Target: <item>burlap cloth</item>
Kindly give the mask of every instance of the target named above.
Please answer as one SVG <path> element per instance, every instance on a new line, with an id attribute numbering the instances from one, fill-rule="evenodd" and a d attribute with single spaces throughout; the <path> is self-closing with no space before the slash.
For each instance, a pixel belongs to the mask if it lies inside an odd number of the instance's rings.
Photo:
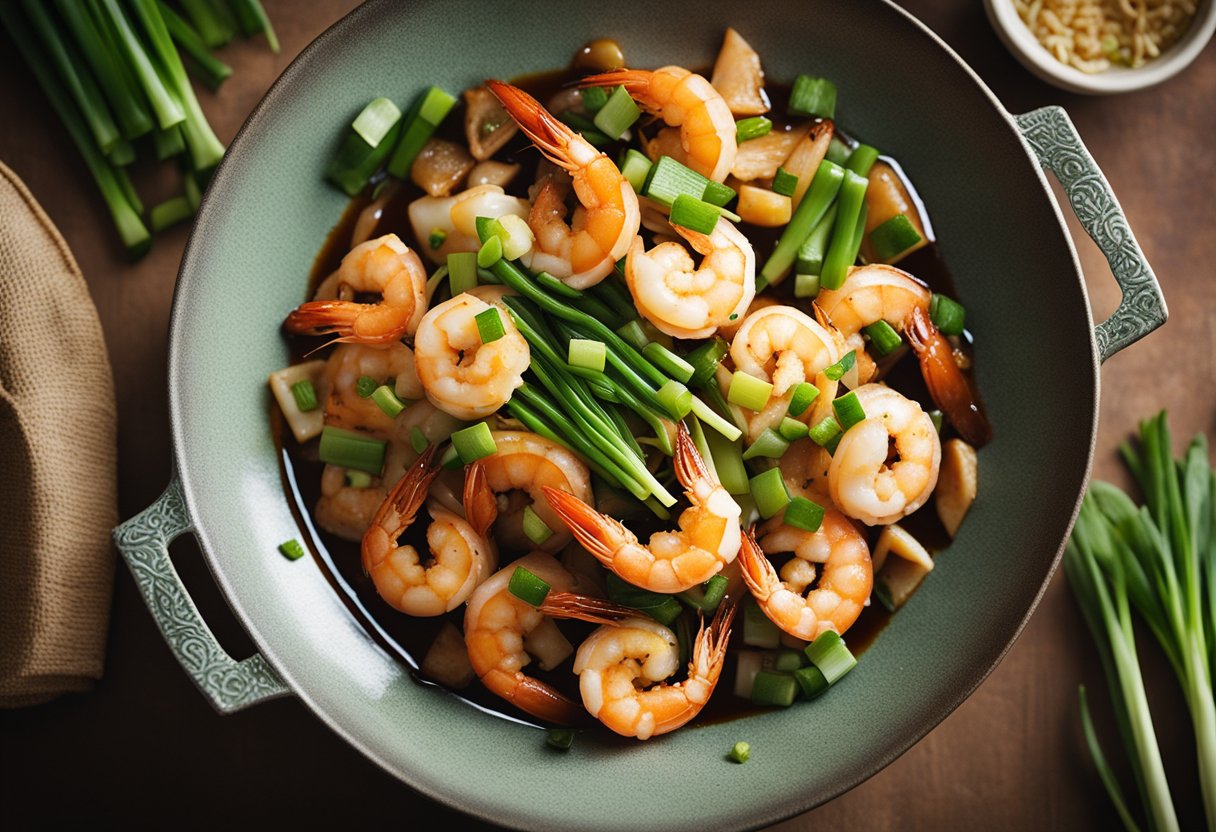
<path id="1" fill-rule="evenodd" d="M 0 162 L 0 707 L 17 707 L 44 702 L 64 692 L 87 690 L 102 675 L 114 566 L 109 530 L 116 523 L 115 408 L 111 370 L 99 321 L 83 277 L 65 241 L 19 178 Z"/>

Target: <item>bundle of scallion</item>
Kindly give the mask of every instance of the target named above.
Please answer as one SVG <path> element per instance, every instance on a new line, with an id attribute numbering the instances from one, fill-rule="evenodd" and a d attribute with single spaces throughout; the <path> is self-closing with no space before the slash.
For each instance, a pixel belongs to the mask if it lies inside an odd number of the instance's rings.
<path id="1" fill-rule="evenodd" d="M 278 40 L 259 0 L 180 0 L 181 15 L 163 0 L 20 0 L 0 0 L 0 22 L 25 60 L 92 174 L 125 248 L 135 258 L 150 248 L 151 233 L 190 218 L 199 204 L 201 186 L 226 150 L 207 122 L 187 75 L 187 69 L 214 91 L 233 70 L 208 51 L 229 41 L 238 30 L 247 36 L 263 32 L 271 48 L 278 52 Z M 146 210 L 127 173 L 141 143 L 160 161 L 180 157 L 184 192 Z"/>
<path id="2" fill-rule="evenodd" d="M 1139 449 L 1126 442 L 1120 451 L 1144 494 L 1146 505 L 1137 507 L 1125 493 L 1108 483 L 1092 483 L 1065 551 L 1065 570 L 1097 644 L 1112 697 L 1117 725 L 1130 761 L 1148 830 L 1173 830 L 1179 827 L 1155 733 L 1138 659 L 1131 609 L 1136 608 L 1179 679 L 1192 720 L 1198 753 L 1198 765 L 1208 828 L 1216 830 L 1216 704 L 1213 699 L 1213 666 L 1216 659 L 1216 477 L 1209 460 L 1207 439 L 1197 435 L 1181 459 L 1174 460 L 1165 412 L 1141 424 Z M 1127 829 L 1139 830 L 1132 810 L 1095 736 L 1083 688 L 1080 693 L 1082 720 L 1086 739 L 1104 785 Z"/>

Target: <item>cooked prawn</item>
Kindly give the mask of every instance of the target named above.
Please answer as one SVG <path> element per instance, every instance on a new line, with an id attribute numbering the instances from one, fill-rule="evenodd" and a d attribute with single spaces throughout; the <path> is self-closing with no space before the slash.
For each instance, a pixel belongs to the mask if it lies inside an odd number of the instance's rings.
<path id="1" fill-rule="evenodd" d="M 384 347 L 360 344 L 339 344 L 330 355 L 325 368 L 329 391 L 325 401 L 325 424 L 352 429 L 363 429 L 386 437 L 393 429 L 393 418 L 387 415 L 372 399 L 359 396 L 356 388 L 359 377 L 368 376 L 381 385 L 391 378 L 396 380 L 394 390 L 398 397 L 409 400 L 423 398 L 423 389 L 416 370 L 414 351 L 399 341 Z"/>
<path id="2" fill-rule="evenodd" d="M 674 337 L 696 339 L 709 337 L 721 326 L 742 315 L 755 296 L 755 253 L 745 235 L 723 217 L 708 235 L 678 226 L 671 226 L 704 258 L 697 268 L 685 247 L 675 242 L 663 242 L 646 252 L 642 237 L 635 237 L 627 256 L 625 272 L 626 281 L 638 311 L 660 330 Z"/>
<path id="3" fill-rule="evenodd" d="M 833 455 L 827 479 L 834 504 L 844 513 L 869 525 L 887 525 L 917 510 L 928 499 L 937 482 L 941 457 L 940 439 L 931 419 L 916 402 L 881 384 L 865 384 L 855 390 L 867 418 L 851 427 L 843 434 Z M 896 457 L 891 462 L 892 448 Z"/>
<path id="4" fill-rule="evenodd" d="M 579 543 L 622 579 L 636 586 L 663 593 L 680 592 L 705 582 L 735 558 L 739 548 L 741 509 L 733 498 L 711 475 L 682 422 L 678 427 L 674 462 L 675 474 L 692 504 L 679 518 L 679 532 L 659 531 L 652 536 L 647 546 L 641 545 L 635 535 L 620 522 L 597 511 L 583 500 L 566 492 L 547 487 L 543 489 L 545 496 Z"/>
<path id="5" fill-rule="evenodd" d="M 551 552 L 559 551 L 571 538 L 571 534 L 544 496 L 543 488 L 548 487 L 567 492 L 588 504 L 593 500 L 590 471 L 581 458 L 563 446 L 534 433 L 522 431 L 493 431 L 496 452 L 468 466 L 466 471 L 465 492 L 470 522 L 483 533 L 494 523 L 494 538 L 508 551 L 536 548 Z M 538 547 L 522 532 L 523 512 L 529 505 L 554 533 Z"/>
<path id="6" fill-rule="evenodd" d="M 497 554 L 492 542 L 477 533 L 465 519 L 432 503 L 427 505 L 432 521 L 426 532 L 431 561 L 427 566 L 413 545 L 398 545 L 398 539 L 411 525 L 439 468 L 434 463 L 435 445 L 431 445 L 407 471 L 388 494 L 362 539 L 362 561 L 364 570 L 371 578 L 379 595 L 394 609 L 413 616 L 436 616 L 452 610 L 465 602 L 479 584 L 497 567 Z"/>
<path id="7" fill-rule="evenodd" d="M 596 629 L 578 648 L 573 669 L 579 676 L 580 693 L 586 710 L 619 735 L 645 740 L 680 728 L 696 716 L 710 699 L 721 674 L 733 619 L 737 608 L 732 599 L 721 602 L 708 628 L 703 621 L 693 644 L 686 680 L 670 684 L 665 681 L 679 668 L 680 653 L 676 636 L 670 629 L 648 617 L 634 617 Z"/>
<path id="8" fill-rule="evenodd" d="M 422 251 L 433 263 L 443 264 L 450 253 L 478 251 L 481 245 L 476 229 L 476 217 L 499 218 L 508 214 L 526 218 L 530 207 L 527 200 L 506 194 L 499 185 L 487 184 L 469 188 L 461 193 L 446 197 L 423 196 L 411 202 L 408 208 L 409 221 L 416 240 L 426 240 L 437 230 L 446 235 L 438 248 L 423 246 Z"/>
<path id="9" fill-rule="evenodd" d="M 977 448 L 991 440 L 991 428 L 978 396 L 954 359 L 950 344 L 933 323 L 925 309 L 915 309 L 906 330 L 909 342 L 920 363 L 922 375 L 934 401 L 949 421 L 966 441 Z"/>
<path id="10" fill-rule="evenodd" d="M 855 622 L 871 593 L 873 582 L 873 571 L 868 548 L 864 538 L 844 515 L 827 507 L 820 527 L 815 533 L 789 527 L 775 517 L 762 528 L 759 542 L 750 531 L 745 535 L 739 557 L 745 581 L 764 614 L 785 632 L 799 639 L 811 641 L 828 629 L 843 633 Z M 765 555 L 792 551 L 795 556 L 783 566 L 779 574 Z M 816 579 L 816 564 L 823 564 L 816 588 L 806 591 Z"/>
<path id="11" fill-rule="evenodd" d="M 565 220 L 565 205 L 554 185 L 548 183 L 535 198 L 529 217 L 529 225 L 536 237 L 532 252 L 525 256 L 525 264 L 534 270 L 546 270 L 575 289 L 587 288 L 599 282 L 613 270 L 616 261 L 625 255 L 639 228 L 640 214 L 636 193 L 613 162 L 576 132 L 553 116 L 531 96 L 511 85 L 492 80 L 485 83 L 521 128 L 548 159 L 571 174 L 573 187 L 580 204 L 569 225 Z"/>
<path id="12" fill-rule="evenodd" d="M 283 327 L 295 334 L 338 334 L 338 341 L 368 344 L 389 344 L 415 332 L 426 309 L 426 271 L 418 255 L 393 233 L 357 245 L 342 260 L 338 270 L 338 284 L 355 292 L 377 293 L 383 297 L 379 303 L 359 303 L 348 300 L 316 300 L 303 303 L 288 315 Z"/>
<path id="13" fill-rule="evenodd" d="M 704 77 L 676 65 L 654 70 L 621 69 L 587 77 L 580 82 L 581 87 L 610 87 L 623 86 L 640 106 L 648 112 L 661 118 L 666 124 L 680 129 L 680 142 L 685 156 L 678 161 L 716 182 L 724 181 L 734 165 L 737 148 L 735 120 L 725 100 Z"/>
<path id="14" fill-rule="evenodd" d="M 509 316 L 495 306 L 469 293 L 463 293 L 430 309 L 419 324 L 415 339 L 415 355 L 418 375 L 427 397 L 435 406 L 458 418 L 469 420 L 482 418 L 496 411 L 509 400 L 514 390 L 522 384 L 522 375 L 531 362 L 528 345 Z M 488 309 L 496 309 L 504 330 L 503 337 L 483 345 L 475 316 Z"/>

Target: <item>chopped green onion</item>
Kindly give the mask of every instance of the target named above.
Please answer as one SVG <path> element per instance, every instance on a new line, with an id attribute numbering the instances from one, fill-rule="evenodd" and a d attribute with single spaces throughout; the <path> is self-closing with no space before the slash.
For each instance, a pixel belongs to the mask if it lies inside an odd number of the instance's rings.
<path id="1" fill-rule="evenodd" d="M 651 617 L 665 626 L 670 626 L 683 612 L 684 608 L 674 596 L 657 593 L 633 586 L 612 573 L 608 573 L 605 578 L 607 593 L 610 600 L 635 609 Z"/>
<path id="2" fill-rule="evenodd" d="M 598 129 L 591 118 L 583 116 L 572 110 L 568 110 L 559 116 L 559 120 L 565 123 L 576 131 L 587 141 L 597 148 L 604 147 L 612 143 L 613 139 Z"/>
<path id="3" fill-rule="evenodd" d="M 797 176 L 786 171 L 784 167 L 779 167 L 774 177 L 772 185 L 772 190 L 777 193 L 783 195 L 788 196 L 792 198 L 796 190 L 798 180 Z"/>
<path id="4" fill-rule="evenodd" d="M 755 377 L 741 370 L 736 370 L 732 376 L 727 395 L 727 402 L 758 412 L 763 409 L 771 396 L 773 389 L 772 384 Z"/>
<path id="5" fill-rule="evenodd" d="M 304 556 L 305 552 L 299 541 L 293 538 L 282 543 L 278 547 L 281 554 L 290 561 L 294 561 L 299 559 Z"/>
<path id="6" fill-rule="evenodd" d="M 787 707 L 792 704 L 798 694 L 798 686 L 791 674 L 770 670 L 761 670 L 756 674 L 753 684 L 751 700 L 756 705 Z"/>
<path id="7" fill-rule="evenodd" d="M 495 235 L 488 238 L 482 245 L 476 255 L 476 263 L 478 267 L 487 269 L 503 258 L 503 250 L 502 241 L 499 236 Z"/>
<path id="8" fill-rule="evenodd" d="M 747 461 L 760 457 L 778 459 L 789 449 L 790 442 L 780 436 L 777 432 L 770 428 L 765 428 L 761 433 L 742 455 L 743 460 Z"/>
<path id="9" fill-rule="evenodd" d="M 677 597 L 689 604 L 693 608 L 707 614 L 714 612 L 724 598 L 730 582 L 725 576 L 719 574 L 713 576 L 705 583 L 688 591 L 678 594 Z"/>
<path id="10" fill-rule="evenodd" d="M 834 224 L 837 212 L 837 207 L 833 205 L 809 234 L 798 250 L 795 269 L 798 273 L 820 275 L 825 253 Z"/>
<path id="11" fill-rule="evenodd" d="M 357 195 L 366 185 L 372 175 L 391 151 L 400 129 L 401 113 L 394 103 L 386 98 L 377 98 L 369 103 L 353 121 L 349 132 L 326 170 L 326 176 L 349 196 Z"/>
<path id="12" fill-rule="evenodd" d="M 828 416 L 810 428 L 809 437 L 817 444 L 826 447 L 836 438 L 842 433 L 841 427 L 834 416 Z"/>
<path id="13" fill-rule="evenodd" d="M 772 468 L 751 478 L 749 482 L 752 496 L 755 501 L 757 510 L 763 519 L 768 519 L 781 512 L 790 501 L 789 493 L 779 468 Z"/>
<path id="14" fill-rule="evenodd" d="M 868 185 L 868 179 L 851 171 L 844 171 L 844 181 L 839 189 L 838 212 L 821 270 L 821 287 L 828 289 L 838 289 L 843 283 L 849 267 L 856 260 L 857 225 L 865 204 L 865 195 Z"/>
<path id="15" fill-rule="evenodd" d="M 497 447 L 489 427 L 484 421 L 472 426 L 453 432 L 451 436 L 452 446 L 463 464 L 469 464 L 479 459 L 492 455 L 497 452 Z"/>
<path id="16" fill-rule="evenodd" d="M 777 285 L 790 270 L 803 243 L 827 213 L 841 188 L 847 172 L 840 166 L 824 159 L 819 166 L 802 200 L 798 205 L 772 253 L 762 269 L 760 276 L 770 285 Z"/>
<path id="17" fill-rule="evenodd" d="M 448 237 L 447 232 L 439 228 L 435 228 L 430 233 L 428 237 L 428 245 L 432 250 L 436 250 L 442 247 Z"/>
<path id="18" fill-rule="evenodd" d="M 473 288 L 477 285 L 477 276 L 478 254 L 471 252 L 458 252 L 447 255 L 447 265 L 451 292 L 454 297 Z"/>
<path id="19" fill-rule="evenodd" d="M 750 599 L 743 605 L 743 639 L 746 645 L 769 649 L 775 649 L 779 646 L 781 631 L 765 614 L 754 600 Z"/>
<path id="20" fill-rule="evenodd" d="M 810 662 L 821 671 L 829 684 L 834 684 L 857 664 L 857 660 L 845 645 L 839 634 L 832 630 L 827 630 L 819 635 L 805 651 Z"/>
<path id="21" fill-rule="evenodd" d="M 671 207 L 670 220 L 672 225 L 686 228 L 707 235 L 712 233 L 721 215 L 720 209 L 687 194 L 680 194 L 674 200 Z"/>
<path id="22" fill-rule="evenodd" d="M 596 127 L 612 140 L 620 139 L 627 129 L 636 122 L 642 112 L 624 87 L 620 86 L 613 90 L 601 108 L 596 113 L 593 121 Z"/>
<path id="23" fill-rule="evenodd" d="M 365 471 L 374 475 L 379 475 L 383 467 L 387 442 L 372 438 L 358 432 L 326 425 L 322 431 L 318 453 L 321 461 L 335 466 Z"/>
<path id="24" fill-rule="evenodd" d="M 805 656 L 800 650 L 796 650 L 785 647 L 780 647 L 772 664 L 772 669 L 777 671 L 790 673 L 802 667 L 808 665 Z"/>
<path id="25" fill-rule="evenodd" d="M 851 154 L 851 149 L 847 143 L 841 139 L 839 134 L 834 133 L 830 141 L 826 157 L 830 161 L 841 166 L 846 164 Z"/>
<path id="26" fill-rule="evenodd" d="M 694 373 L 694 368 L 688 361 L 656 342 L 651 342 L 642 348 L 643 355 L 659 368 L 681 383 L 689 383 Z"/>
<path id="27" fill-rule="evenodd" d="M 605 367 L 607 350 L 606 345 L 601 341 L 574 338 L 570 340 L 568 348 L 568 363 L 573 366 L 589 368 L 594 370 L 603 371 Z"/>
<path id="28" fill-rule="evenodd" d="M 643 349 L 650 342 L 639 320 L 636 319 L 627 323 L 616 330 L 616 333 L 623 339 L 639 350 Z"/>
<path id="29" fill-rule="evenodd" d="M 661 156 L 650 168 L 642 191 L 646 196 L 666 206 L 670 207 L 679 195 L 686 194 L 701 199 L 705 193 L 709 179 L 668 156 Z"/>
<path id="30" fill-rule="evenodd" d="M 573 288 L 547 272 L 541 271 L 535 277 L 537 284 L 550 291 L 567 298 L 574 300 L 584 299 L 586 296 L 582 291 Z"/>
<path id="31" fill-rule="evenodd" d="M 943 335 L 960 335 L 964 331 L 965 321 L 965 310 L 963 306 L 949 297 L 934 293 L 930 305 L 930 319 Z"/>
<path id="32" fill-rule="evenodd" d="M 621 159 L 620 168 L 621 173 L 637 193 L 641 193 L 652 166 L 651 161 L 641 152 L 633 148 L 628 148 Z M 598 90 L 602 91 L 602 88 L 588 88 Z"/>
<path id="33" fill-rule="evenodd" d="M 373 100 L 362 110 L 352 123 L 351 127 L 354 132 L 362 138 L 369 147 L 376 147 L 388 134 L 400 118 L 401 112 L 394 102 L 387 98 L 381 97 Z"/>
<path id="34" fill-rule="evenodd" d="M 792 499 L 786 508 L 783 517 L 783 522 L 787 525 L 809 532 L 816 532 L 820 528 L 825 512 L 824 507 L 804 497 L 798 496 Z"/>
<path id="35" fill-rule="evenodd" d="M 551 590 L 551 586 L 545 581 L 527 569 L 521 566 L 517 566 L 509 579 L 508 590 L 511 594 L 533 606 L 540 607 Z"/>
<path id="36" fill-rule="evenodd" d="M 692 386 L 701 387 L 708 383 L 715 373 L 718 366 L 729 351 L 729 346 L 722 337 L 715 336 L 712 340 L 706 341 L 683 358 L 693 369 L 692 375 L 686 382 Z"/>
<path id="37" fill-rule="evenodd" d="M 793 671 L 792 676 L 797 683 L 805 699 L 815 699 L 828 689 L 829 684 L 822 672 L 813 664 Z"/>
<path id="38" fill-rule="evenodd" d="M 667 382 L 657 391 L 656 396 L 667 412 L 675 419 L 683 419 L 692 410 L 694 397 L 691 391 L 682 383 L 673 379 Z"/>
<path id="39" fill-rule="evenodd" d="M 504 337 L 505 330 L 500 311 L 497 307 L 492 306 L 474 315 L 474 318 L 482 344 L 490 344 Z"/>
<path id="40" fill-rule="evenodd" d="M 718 412 L 699 397 L 694 397 L 692 405 L 692 411 L 702 423 L 710 427 L 716 432 L 732 442 L 740 436 L 742 431 L 738 425 L 722 417 Z M 716 396 L 715 401 L 722 401 L 720 391 L 712 383 L 701 388 L 705 396 Z M 732 420 L 735 414 L 732 410 L 731 414 Z"/>
<path id="41" fill-rule="evenodd" d="M 847 169 L 861 176 L 868 176 L 870 170 L 878 159 L 879 153 L 877 149 L 869 145 L 859 144 L 851 153 L 845 165 Z"/>
<path id="42" fill-rule="evenodd" d="M 886 356 L 898 349 L 903 342 L 901 336 L 885 320 L 881 319 L 873 324 L 866 326 L 863 330 L 880 356 Z"/>
<path id="43" fill-rule="evenodd" d="M 307 412 L 317 409 L 318 403 L 315 387 L 310 379 L 303 379 L 293 384 L 290 389 L 298 409 L 302 412 Z"/>
<path id="44" fill-rule="evenodd" d="M 349 487 L 357 489 L 361 489 L 370 487 L 372 480 L 371 475 L 364 471 L 352 470 L 345 471 L 346 482 Z"/>
<path id="45" fill-rule="evenodd" d="M 571 748 L 575 737 L 575 733 L 572 729 L 558 728 L 548 730 L 546 737 L 546 744 L 550 747 L 554 748 L 558 750 L 565 751 Z"/>
<path id="46" fill-rule="evenodd" d="M 555 533 L 534 510 L 530 505 L 525 507 L 522 519 L 522 529 L 526 536 L 536 545 L 541 546 Z"/>
<path id="47" fill-rule="evenodd" d="M 263 7 L 260 0 L 228 0 L 227 4 L 232 10 L 243 34 L 247 37 L 260 33 L 264 34 L 268 45 L 272 52 L 278 53 L 280 48 L 277 36 Z"/>
<path id="48" fill-rule="evenodd" d="M 784 440 L 790 443 L 794 442 L 807 436 L 810 427 L 804 422 L 787 416 L 782 419 L 777 428 L 777 431 Z"/>
<path id="49" fill-rule="evenodd" d="M 736 142 L 740 143 L 766 135 L 771 132 L 773 124 L 771 120 L 764 116 L 756 116 L 742 119 L 736 122 Z"/>
<path id="50" fill-rule="evenodd" d="M 184 195 L 174 197 L 152 206 L 149 215 L 149 224 L 152 231 L 159 232 L 188 219 L 193 215 L 194 211 L 186 197 Z"/>
<path id="51" fill-rule="evenodd" d="M 847 431 L 853 426 L 866 419 L 865 413 L 855 391 L 850 391 L 849 393 L 832 401 L 833 409 L 842 432 Z"/>
<path id="52" fill-rule="evenodd" d="M 748 476 L 738 442 L 730 440 L 718 432 L 707 432 L 705 437 L 719 481 L 729 494 L 735 495 L 751 493 Z"/>
<path id="53" fill-rule="evenodd" d="M 475 226 L 477 235 L 480 242 L 484 244 L 492 237 L 496 236 L 504 241 L 508 235 L 498 218 L 485 216 L 477 216 L 475 219 Z"/>
<path id="54" fill-rule="evenodd" d="M 935 427 L 936 432 L 940 435 L 944 422 L 944 417 L 942 411 L 936 409 L 928 411 L 928 415 Z"/>
<path id="55" fill-rule="evenodd" d="M 423 431 L 418 426 L 412 426 L 410 432 L 410 444 L 415 453 L 420 454 L 424 452 L 430 443 Z"/>
<path id="56" fill-rule="evenodd" d="M 457 102 L 455 97 L 433 85 L 423 92 L 416 100 L 402 121 L 403 126 L 400 139 L 387 165 L 388 172 L 397 179 L 405 178 L 418 154 Z"/>
<path id="57" fill-rule="evenodd" d="M 834 118 L 837 93 L 835 85 L 829 80 L 800 74 L 795 80 L 790 93 L 787 110 L 790 115 L 830 119 Z"/>
<path id="58" fill-rule="evenodd" d="M 440 465 L 445 470 L 458 470 L 462 465 L 461 459 L 454 446 L 449 446 L 445 451 L 440 458 Z"/>
<path id="59" fill-rule="evenodd" d="M 850 350 L 836 362 L 828 367 L 823 371 L 826 377 L 831 380 L 839 380 L 845 376 L 856 364 L 856 355 L 855 350 Z"/>
<path id="60" fill-rule="evenodd" d="M 392 388 L 386 385 L 379 385 L 372 394 L 371 398 L 384 413 L 391 418 L 394 418 L 405 409 L 405 403 L 397 396 Z"/>
<path id="61" fill-rule="evenodd" d="M 870 240 L 875 256 L 881 261 L 891 261 L 921 241 L 921 236 L 906 214 L 901 213 L 880 224 L 870 232 Z"/>
<path id="62" fill-rule="evenodd" d="M 730 761 L 741 764 L 746 763 L 750 756 L 750 746 L 748 742 L 741 741 L 734 744 L 727 756 Z"/>
<path id="63" fill-rule="evenodd" d="M 722 208 L 737 196 L 737 191 L 722 183 L 707 180 L 701 198 L 705 202 Z M 722 212 L 735 222 L 739 222 L 740 218 L 736 215 L 730 214 Z"/>
<path id="64" fill-rule="evenodd" d="M 599 111 L 607 102 L 609 98 L 609 93 L 608 89 L 601 87 L 588 87 L 581 90 L 581 97 L 584 109 L 588 112 L 593 114 Z"/>
<path id="65" fill-rule="evenodd" d="M 789 416 L 800 417 L 810 406 L 818 396 L 820 392 L 817 387 L 808 382 L 801 382 L 795 387 L 791 396 L 788 412 Z"/>
<path id="66" fill-rule="evenodd" d="M 365 375 L 359 377 L 356 383 L 356 391 L 358 396 L 365 399 L 371 396 L 379 384 L 374 378 Z"/>
<path id="67" fill-rule="evenodd" d="M 816 274 L 805 274 L 799 273 L 795 275 L 794 294 L 796 298 L 812 298 L 818 295 L 820 288 L 820 277 Z"/>

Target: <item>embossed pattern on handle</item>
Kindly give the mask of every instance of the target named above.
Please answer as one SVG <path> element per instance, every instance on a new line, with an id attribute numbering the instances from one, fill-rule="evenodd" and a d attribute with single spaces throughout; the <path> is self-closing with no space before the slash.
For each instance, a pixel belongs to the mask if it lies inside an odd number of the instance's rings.
<path id="1" fill-rule="evenodd" d="M 1058 106 L 1049 106 L 1014 117 L 1016 125 L 1043 167 L 1053 172 L 1067 195 L 1077 219 L 1105 256 L 1122 291 L 1122 299 L 1116 311 L 1106 320 L 1094 327 L 1099 356 L 1102 362 L 1163 324 L 1168 316 L 1168 310 L 1157 279 L 1145 257 L 1106 178 L 1085 146 L 1066 112 Z"/>
<path id="2" fill-rule="evenodd" d="M 113 538 L 129 567 L 149 609 L 170 648 L 189 675 L 221 714 L 229 714 L 262 701 L 287 695 L 291 691 L 259 653 L 239 662 L 226 653 L 202 618 L 170 560 L 168 545 L 174 538 L 192 530 L 179 481 L 175 475 L 164 492 L 151 506 L 114 529 Z"/>

